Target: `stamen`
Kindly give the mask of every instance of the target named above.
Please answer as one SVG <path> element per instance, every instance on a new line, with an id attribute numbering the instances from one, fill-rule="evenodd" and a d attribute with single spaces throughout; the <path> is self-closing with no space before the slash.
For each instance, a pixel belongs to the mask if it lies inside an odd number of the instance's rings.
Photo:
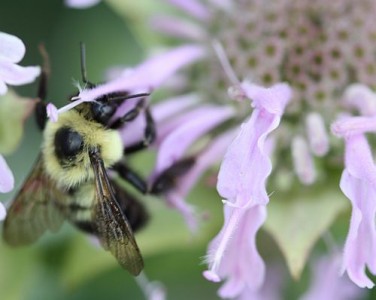
<path id="1" fill-rule="evenodd" d="M 231 84 L 231 85 L 238 86 L 240 85 L 240 82 L 235 73 L 233 69 L 223 48 L 223 47 L 218 40 L 213 40 L 212 43 L 214 49 L 216 53 L 220 63 L 225 73 Z"/>

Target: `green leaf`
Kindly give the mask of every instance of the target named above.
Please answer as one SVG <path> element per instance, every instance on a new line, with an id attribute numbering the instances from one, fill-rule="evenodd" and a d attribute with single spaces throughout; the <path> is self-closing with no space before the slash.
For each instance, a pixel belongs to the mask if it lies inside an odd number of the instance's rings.
<path id="1" fill-rule="evenodd" d="M 14 91 L 10 90 L 9 89 L 8 93 L 0 97 L 0 154 L 9 154 L 13 152 L 19 144 L 23 134 L 24 121 L 31 112 L 36 102 L 30 99 L 21 97 L 17 95 Z"/>
<path id="2" fill-rule="evenodd" d="M 273 237 L 279 246 L 285 258 L 291 274 L 294 279 L 299 279 L 310 252 L 313 246 L 323 233 L 327 231 L 338 215 L 347 208 L 349 204 L 339 190 L 330 189 L 326 188 L 321 190 L 316 187 L 314 192 L 309 188 L 302 188 L 298 195 L 294 195 L 293 200 L 276 199 L 272 199 L 268 207 L 268 217 L 264 227 Z"/>

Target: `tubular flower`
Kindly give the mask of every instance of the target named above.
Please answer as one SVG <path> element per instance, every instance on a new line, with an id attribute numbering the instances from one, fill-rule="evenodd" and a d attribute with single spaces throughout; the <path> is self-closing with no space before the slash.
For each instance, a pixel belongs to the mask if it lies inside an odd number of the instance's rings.
<path id="1" fill-rule="evenodd" d="M 336 134 L 343 137 L 345 141 L 345 169 L 342 174 L 340 185 L 342 191 L 351 202 L 352 206 L 352 212 L 349 232 L 346 240 L 343 257 L 343 271 L 346 271 L 352 281 L 356 283 L 358 286 L 371 288 L 375 285 L 367 276 L 365 270 L 367 266 L 372 274 L 376 274 L 376 261 L 374 255 L 376 248 L 376 229 L 375 225 L 376 207 L 375 197 L 376 195 L 376 167 L 373 159 L 371 150 L 364 133 L 368 131 L 376 131 L 375 117 L 355 117 L 341 120 L 333 124 L 332 130 Z"/>
<path id="2" fill-rule="evenodd" d="M 203 274 L 209 280 L 216 281 L 227 279 L 225 284 L 218 293 L 223 297 L 234 297 L 240 295 L 245 288 L 255 292 L 263 284 L 265 268 L 263 261 L 257 251 L 255 242 L 256 234 L 266 217 L 266 210 L 265 206 L 269 201 L 265 186 L 267 178 L 271 171 L 271 162 L 264 148 L 267 137 L 279 124 L 286 105 L 291 98 L 291 91 L 287 85 L 283 84 L 276 85 L 268 89 L 244 82 L 241 86 L 246 96 L 252 100 L 254 109 L 251 118 L 242 125 L 240 131 L 228 148 L 219 171 L 217 188 L 222 197 L 226 199 L 224 208 L 225 222 L 221 231 L 209 246 L 207 261 L 210 269 Z"/>
<path id="3" fill-rule="evenodd" d="M 374 274 L 374 263 L 369 256 L 374 251 L 373 240 L 374 231 L 371 221 L 374 217 L 372 204 L 364 199 L 372 199 L 372 160 L 365 161 L 362 156 L 369 157 L 367 147 L 360 147 L 350 154 L 355 140 L 362 140 L 359 128 L 373 131 L 376 97 L 372 90 L 376 88 L 376 53 L 373 46 L 376 34 L 375 24 L 376 2 L 369 0 L 354 1 L 346 0 L 325 1 L 293 0 L 281 0 L 269 2 L 253 0 L 235 1 L 190 1 L 168 0 L 170 4 L 187 15 L 187 19 L 168 16 L 155 16 L 151 22 L 154 29 L 177 39 L 188 40 L 205 49 L 206 53 L 193 77 L 185 77 L 186 89 L 194 88 L 200 99 L 196 105 L 231 105 L 237 113 L 226 125 L 233 128 L 242 123 L 241 131 L 230 145 L 221 165 L 217 187 L 218 191 L 225 200 L 225 224 L 220 233 L 210 245 L 208 258 L 209 270 L 205 272 L 205 277 L 214 281 L 228 279 L 219 294 L 224 297 L 235 297 L 243 290 L 255 289 L 262 284 L 263 264 L 257 251 L 251 245 L 255 234 L 265 219 L 264 207 L 268 201 L 265 184 L 270 171 L 270 161 L 261 155 L 253 166 L 250 159 L 257 152 L 250 152 L 248 141 L 256 136 L 265 124 L 260 116 L 260 123 L 251 124 L 259 109 L 256 104 L 250 120 L 245 121 L 248 116 L 244 98 L 256 99 L 247 93 L 247 83 L 240 84 L 237 78 L 242 78 L 256 86 L 276 87 L 279 82 L 285 82 L 292 88 L 291 99 L 284 112 L 283 120 L 273 136 L 274 142 L 273 155 L 277 163 L 268 183 L 277 194 L 281 176 L 285 176 L 287 170 L 293 170 L 301 185 L 297 184 L 292 180 L 284 183 L 284 191 L 291 191 L 291 201 L 299 201 L 292 196 L 300 188 L 303 193 L 308 185 L 315 187 L 320 185 L 326 190 L 339 190 L 338 183 L 326 180 L 340 174 L 338 170 L 346 167 L 339 186 L 353 203 L 353 213 L 343 259 L 344 268 L 349 274 L 350 279 L 359 285 L 371 287 L 371 283 L 361 276 L 366 264 Z M 365 117 L 334 124 L 331 131 L 345 138 L 345 165 L 338 159 L 343 150 L 328 129 L 338 115 L 352 115 L 356 111 Z M 355 161 L 367 163 L 355 173 Z M 236 260 L 241 256 L 248 264 L 248 269 Z M 257 264 L 261 271 L 257 274 L 252 272 L 251 267 Z M 362 251 L 354 246 L 357 242 L 365 243 Z M 247 218 L 252 214 L 256 215 L 252 224 Z M 240 228 L 251 233 L 238 232 Z M 363 192 L 359 192 L 358 185 L 362 186 Z M 248 247 L 244 254 L 242 247 Z M 236 101 L 228 101 L 229 96 Z"/>
<path id="4" fill-rule="evenodd" d="M 344 300 L 360 299 L 363 295 L 363 290 L 359 288 L 350 281 L 348 277 L 339 277 L 338 275 L 341 263 L 341 256 L 335 252 L 328 255 L 322 256 L 315 260 L 312 266 L 310 285 L 308 289 L 298 300 L 314 300 L 318 299 L 323 300 L 339 299 Z"/>
<path id="5" fill-rule="evenodd" d="M 23 67 L 16 64 L 24 57 L 26 51 L 24 43 L 17 37 L 4 32 L 0 32 L 0 95 L 4 95 L 7 91 L 7 87 L 6 84 L 15 86 L 22 85 L 33 82 L 40 73 L 40 67 L 36 66 Z"/>

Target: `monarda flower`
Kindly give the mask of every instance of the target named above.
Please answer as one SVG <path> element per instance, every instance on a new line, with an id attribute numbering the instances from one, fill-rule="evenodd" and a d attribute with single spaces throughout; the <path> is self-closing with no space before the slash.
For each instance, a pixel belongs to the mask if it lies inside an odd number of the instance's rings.
<path id="1" fill-rule="evenodd" d="M 0 100 L 6 101 L 1 98 L 5 99 L 5 95 L 8 90 L 7 84 L 17 86 L 27 84 L 33 82 L 40 73 L 40 66 L 35 66 L 23 67 L 16 64 L 24 57 L 26 49 L 24 43 L 17 37 L 8 33 L 0 32 Z M 0 193 L 6 193 L 11 191 L 14 186 L 14 177 L 3 156 L 0 153 Z M 0 219 L 5 216 L 5 211 L 0 202 Z M 1 149 L 5 149 L 5 145 L 1 145 Z M 17 114 L 13 111 L 12 112 L 15 116 Z M 0 128 L 1 131 L 6 129 Z M 9 119 L 8 122 L 12 122 Z"/>
<path id="2" fill-rule="evenodd" d="M 227 1 L 190 1 L 168 0 L 170 4 L 187 15 L 186 19 L 166 15 L 153 17 L 152 27 L 176 39 L 192 41 L 206 50 L 206 56 L 195 69 L 194 76 L 185 78 L 186 89 L 194 90 L 200 100 L 193 106 L 231 106 L 237 113 L 218 130 L 205 134 L 211 138 L 220 136 L 227 129 L 242 126 L 228 147 L 223 158 L 218 178 L 217 190 L 224 200 L 224 227 L 210 245 L 207 256 L 209 268 L 204 274 L 207 279 L 214 281 L 227 280 L 219 291 L 220 296 L 234 298 L 244 295 L 244 291 L 254 292 L 263 285 L 264 264 L 255 244 L 255 234 L 266 218 L 267 190 L 273 193 L 273 201 L 280 201 L 279 194 L 289 195 L 289 200 L 281 204 L 286 206 L 301 202 L 302 208 L 308 200 L 295 195 L 315 194 L 319 191 L 333 191 L 338 196 L 332 201 L 344 201 L 341 191 L 351 200 L 353 211 L 343 257 L 343 269 L 354 283 L 362 287 L 373 287 L 373 283 L 365 274 L 366 265 L 372 274 L 376 274 L 376 261 L 373 256 L 376 244 L 374 223 L 375 213 L 374 196 L 374 164 L 368 144 L 363 135 L 365 131 L 374 131 L 373 120 L 376 109 L 376 98 L 372 91 L 376 86 L 376 52 L 372 46 L 376 38 L 375 14 L 376 2 L 371 0 L 351 1 L 347 0 L 325 1 L 294 0 L 264 1 L 249 0 Z M 337 215 L 345 206 L 340 204 L 328 222 L 323 224 L 319 215 L 315 220 L 321 229 L 309 237 L 310 241 L 299 254 L 305 262 L 310 250 L 321 234 L 328 230 Z M 370 117 L 352 122 L 344 121 L 345 130 L 337 122 L 332 132 L 345 138 L 345 149 L 328 129 L 338 116 L 358 114 Z M 284 236 L 285 240 L 280 239 L 283 227 L 266 227 L 275 238 L 287 258 L 290 254 L 288 248 L 296 235 Z M 308 223 L 314 218 L 309 211 L 299 211 L 299 216 L 292 210 L 285 223 L 293 222 L 298 217 Z M 299 276 L 303 266 L 296 267 L 291 260 L 288 265 L 295 277 Z M 276 91 L 273 103 L 266 100 L 271 90 Z M 267 127 L 264 122 L 274 120 L 279 127 Z M 247 99 L 254 103 L 253 111 L 247 110 Z M 270 154 L 276 168 L 271 171 Z M 345 163 L 340 159 L 345 151 Z M 359 126 L 368 129 L 360 132 Z M 341 180 L 340 172 L 345 167 Z M 257 114 L 260 119 L 254 123 Z M 238 78 L 245 80 L 239 84 Z M 261 115 L 260 108 L 266 110 Z M 163 156 L 163 148 L 158 155 Z"/>

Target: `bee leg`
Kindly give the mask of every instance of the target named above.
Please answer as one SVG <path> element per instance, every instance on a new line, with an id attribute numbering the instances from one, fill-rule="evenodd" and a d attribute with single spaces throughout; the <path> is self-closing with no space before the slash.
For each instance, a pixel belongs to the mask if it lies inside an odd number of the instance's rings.
<path id="1" fill-rule="evenodd" d="M 146 194 L 148 190 L 146 181 L 138 174 L 123 162 L 118 162 L 111 168 L 118 173 L 121 178 L 128 182 L 139 191 L 143 194 Z"/>
<path id="2" fill-rule="evenodd" d="M 176 162 L 168 168 L 161 173 L 154 181 L 151 186 L 149 193 L 153 194 L 158 195 L 165 193 L 176 187 L 178 180 L 188 172 L 192 168 L 195 163 L 195 157 L 188 157 L 180 160 Z"/>
<path id="3" fill-rule="evenodd" d="M 47 96 L 47 83 L 50 71 L 49 62 L 49 58 L 46 50 L 42 44 L 38 47 L 43 60 L 43 65 L 39 81 L 37 96 L 39 101 L 37 103 L 35 108 L 35 112 L 36 122 L 41 131 L 43 131 L 47 120 L 46 104 L 45 100 Z"/>
<path id="4" fill-rule="evenodd" d="M 136 104 L 134 108 L 130 110 L 125 114 L 124 115 L 113 122 L 110 127 L 112 129 L 117 129 L 121 128 L 124 124 L 132 121 L 136 119 L 140 113 L 144 108 L 145 104 L 145 98 L 141 98 Z"/>
<path id="5" fill-rule="evenodd" d="M 124 148 L 124 154 L 130 154 L 135 153 L 144 149 L 154 142 L 155 139 L 157 134 L 156 131 L 156 126 L 152 115 L 148 106 L 145 110 L 145 114 L 146 126 L 144 132 L 144 139 L 129 146 Z"/>

